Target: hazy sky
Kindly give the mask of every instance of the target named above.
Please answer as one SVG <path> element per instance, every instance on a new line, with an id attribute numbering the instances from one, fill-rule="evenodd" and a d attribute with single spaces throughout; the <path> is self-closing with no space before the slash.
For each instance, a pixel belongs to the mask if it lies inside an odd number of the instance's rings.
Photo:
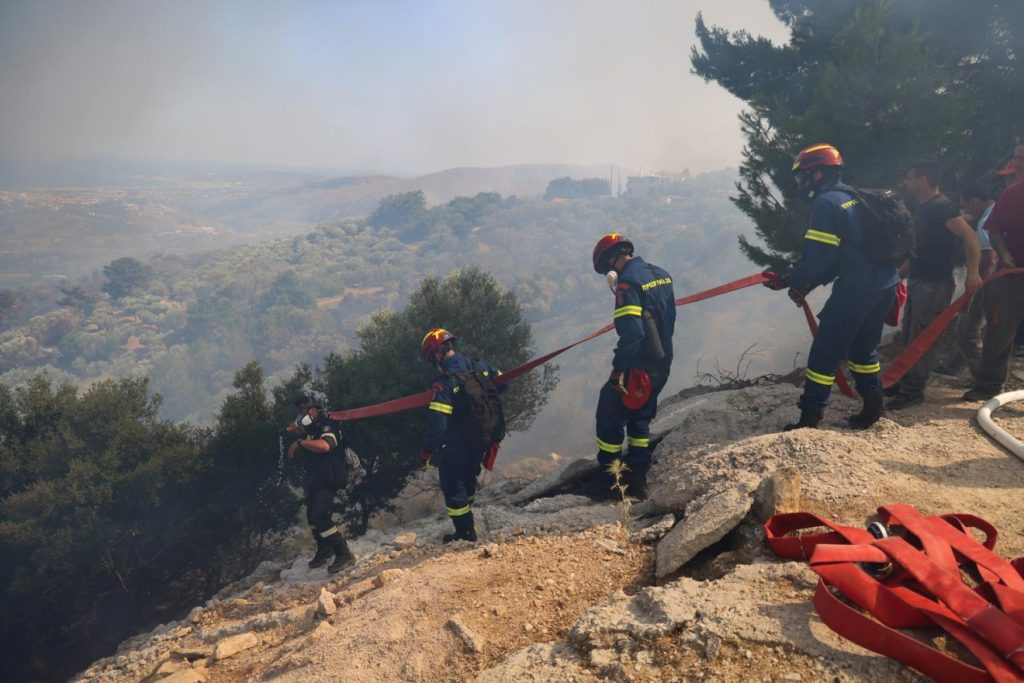
<path id="1" fill-rule="evenodd" d="M 193 2 L 178 0 L 87 1 L 0 0 L 0 155 L 32 160 L 103 157 L 336 168 L 415 173 L 457 166 L 489 166 L 542 162 L 617 163 L 634 168 L 702 171 L 738 164 L 741 141 L 736 116 L 741 104 L 719 88 L 688 73 L 695 13 L 702 10 L 708 22 L 784 40 L 787 35 L 764 0 L 633 0 L 417 2 L 378 1 L 356 2 Z"/>

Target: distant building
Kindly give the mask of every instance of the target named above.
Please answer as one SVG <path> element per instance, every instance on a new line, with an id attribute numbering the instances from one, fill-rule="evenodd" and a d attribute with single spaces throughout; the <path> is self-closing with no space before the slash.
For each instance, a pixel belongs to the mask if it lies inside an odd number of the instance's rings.
<path id="1" fill-rule="evenodd" d="M 649 175 L 628 176 L 625 196 L 638 197 L 663 196 L 667 197 L 681 194 L 683 187 L 690 178 L 689 170 L 685 170 L 680 173 L 661 172 Z"/>

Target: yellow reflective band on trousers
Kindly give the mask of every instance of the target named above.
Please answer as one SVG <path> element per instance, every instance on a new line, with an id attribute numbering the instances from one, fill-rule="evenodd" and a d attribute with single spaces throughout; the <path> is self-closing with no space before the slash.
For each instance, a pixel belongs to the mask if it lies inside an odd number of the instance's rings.
<path id="1" fill-rule="evenodd" d="M 627 305 L 615 309 L 613 316 L 613 319 L 617 319 L 626 316 L 635 316 L 639 317 L 642 316 L 642 307 L 637 305 Z"/>
<path id="2" fill-rule="evenodd" d="M 640 447 L 644 448 L 649 447 L 650 443 L 650 438 L 645 438 L 627 437 L 627 442 L 630 447 Z"/>
<path id="3" fill-rule="evenodd" d="M 453 406 L 439 402 L 431 402 L 428 406 L 430 410 L 434 410 L 440 412 L 444 414 L 449 415 L 453 414 Z"/>
<path id="4" fill-rule="evenodd" d="M 834 246 L 838 246 L 842 240 L 837 235 L 821 231 L 810 229 L 805 234 L 805 239 L 820 242 Z"/>
<path id="5" fill-rule="evenodd" d="M 450 517 L 463 516 L 471 512 L 471 505 L 467 505 L 459 508 L 453 508 L 447 507 L 447 512 Z"/>
<path id="6" fill-rule="evenodd" d="M 862 365 L 851 362 L 849 362 L 848 367 L 852 372 L 860 374 L 872 374 L 880 372 L 880 363 L 876 362 L 872 364 Z"/>
<path id="7" fill-rule="evenodd" d="M 806 378 L 811 381 L 826 386 L 832 386 L 835 381 L 835 375 L 826 375 L 818 373 L 808 368 L 805 372 Z"/>
<path id="8" fill-rule="evenodd" d="M 604 452 L 617 454 L 622 452 L 622 444 L 612 444 L 604 441 L 597 437 L 596 441 L 599 449 Z"/>
<path id="9" fill-rule="evenodd" d="M 324 531 L 319 533 L 321 538 L 326 538 L 335 534 L 339 532 L 336 526 L 328 529 Z"/>

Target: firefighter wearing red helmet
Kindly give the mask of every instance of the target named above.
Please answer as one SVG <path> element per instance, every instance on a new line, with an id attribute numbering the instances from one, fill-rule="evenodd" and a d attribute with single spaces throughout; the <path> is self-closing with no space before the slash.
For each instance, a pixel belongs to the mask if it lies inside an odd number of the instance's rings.
<path id="1" fill-rule="evenodd" d="M 798 402 L 801 413 L 798 422 L 785 425 L 784 430 L 819 426 L 837 373 L 844 362 L 852 373 L 863 402 L 862 411 L 847 418 L 852 429 L 864 429 L 877 421 L 884 413 L 877 348 L 887 314 L 892 306 L 899 277 L 896 265 L 879 263 L 866 254 L 865 208 L 862 196 L 840 178 L 844 160 L 838 150 L 829 143 L 816 143 L 801 150 L 794 160 L 791 171 L 796 185 L 805 201 L 810 202 L 810 224 L 804 235 L 802 255 L 795 267 L 786 275 L 779 275 L 770 270 L 765 273 L 772 279 L 764 284 L 771 289 L 788 289 L 790 297 L 800 306 L 811 289 L 832 283 L 831 294 L 819 315 L 820 326 L 809 351 L 803 392 Z"/>
<path id="2" fill-rule="evenodd" d="M 472 403 L 473 388 L 466 385 L 475 381 L 477 388 L 502 374 L 486 361 L 469 358 L 455 351 L 456 336 L 444 328 L 431 328 L 420 343 L 420 354 L 424 361 L 433 365 L 438 373 L 433 382 L 423 446 L 420 456 L 422 466 L 437 468 L 447 512 L 454 526 L 454 532 L 443 536 L 442 543 L 460 540 L 473 542 L 477 540 L 472 509 L 478 477 L 489 450 L 497 450 L 491 437 L 499 439 L 504 435 L 504 419 L 501 415 L 501 435 L 483 434 Z M 500 394 L 504 387 L 495 389 L 492 384 L 487 390 Z M 500 403 L 494 408 L 501 413 Z"/>
<path id="3" fill-rule="evenodd" d="M 625 481 L 628 495 L 647 498 L 647 473 L 651 464 L 650 423 L 656 415 L 658 397 L 668 379 L 673 356 L 672 342 L 676 313 L 672 279 L 668 272 L 635 256 L 633 242 L 619 232 L 602 236 L 594 248 L 592 260 L 595 271 L 608 277 L 615 296 L 613 320 L 619 339 L 613 354 L 611 375 L 600 391 L 596 415 L 597 461 L 607 470 L 617 459 L 626 465 Z M 614 481 L 610 474 L 609 487 Z"/>

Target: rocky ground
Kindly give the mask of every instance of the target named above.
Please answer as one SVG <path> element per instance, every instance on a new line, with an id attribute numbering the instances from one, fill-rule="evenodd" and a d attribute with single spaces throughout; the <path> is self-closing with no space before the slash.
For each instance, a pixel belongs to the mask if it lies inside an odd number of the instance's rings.
<path id="1" fill-rule="evenodd" d="M 592 490 L 593 464 L 575 460 L 526 486 L 507 479 L 478 493 L 479 544 L 438 545 L 448 522 L 437 515 L 369 534 L 352 542 L 360 562 L 337 578 L 305 567 L 311 548 L 288 563 L 265 563 L 253 576 L 227 589 L 184 619 L 124 642 L 116 655 L 97 662 L 74 680 L 87 681 L 460 681 L 911 681 L 920 679 L 914 672 L 842 640 L 821 623 L 810 604 L 816 577 L 804 564 L 776 560 L 763 543 L 762 519 L 776 511 L 809 510 L 850 525 L 865 525 L 879 505 L 907 501 L 927 513 L 970 512 L 992 521 L 1001 531 L 997 551 L 1006 558 L 1024 554 L 1024 518 L 1019 514 L 1024 484 L 1024 465 L 981 433 L 972 419 L 979 405 L 959 402 L 963 389 L 939 382 L 925 404 L 891 416 L 864 433 L 849 432 L 842 418 L 858 404 L 836 397 L 823 429 L 778 433 L 795 415 L 796 387 L 780 383 L 664 401 L 655 429 L 663 435 L 651 474 L 652 501 L 629 506 L 593 502 L 579 493 Z M 1010 406 L 999 419 L 1012 433 L 1024 434 L 1024 414 Z"/>

